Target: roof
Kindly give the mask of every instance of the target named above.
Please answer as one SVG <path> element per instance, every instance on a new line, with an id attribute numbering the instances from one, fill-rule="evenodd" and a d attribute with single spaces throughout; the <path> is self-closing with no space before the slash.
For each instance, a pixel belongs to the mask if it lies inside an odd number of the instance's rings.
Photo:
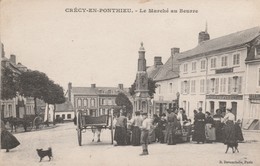
<path id="1" fill-rule="evenodd" d="M 147 71 L 148 77 L 154 79 L 160 69 L 163 65 L 155 66 L 154 65 L 149 67 L 148 66 Z"/>
<path id="2" fill-rule="evenodd" d="M 64 101 L 66 102 L 62 104 L 56 104 L 56 112 L 69 111 L 73 111 L 73 107 L 71 102 L 67 100 L 68 101 Z"/>
<path id="3" fill-rule="evenodd" d="M 128 93 L 129 89 L 130 88 L 123 88 L 123 90 L 119 89 L 121 88 L 115 87 L 98 87 L 94 88 L 90 87 L 72 87 L 72 93 L 75 94 L 92 95 L 117 95 L 117 93 L 122 92 Z M 113 91 L 111 92 L 113 93 L 108 93 L 109 90 Z"/>
<path id="4" fill-rule="evenodd" d="M 95 88 L 87 87 L 72 87 L 72 93 L 77 94 L 81 94 L 96 95 L 96 93 L 97 95 L 96 90 Z"/>
<path id="5" fill-rule="evenodd" d="M 178 58 L 180 55 L 178 54 L 173 55 L 175 56 L 170 56 L 170 57 L 167 61 L 160 69 L 154 79 L 154 81 L 159 81 L 166 80 L 179 77 L 179 65 Z"/>
<path id="6" fill-rule="evenodd" d="M 180 53 L 179 60 L 193 57 L 194 56 L 201 54 L 206 54 L 210 53 L 214 51 L 221 50 L 229 48 L 242 46 L 253 40 L 260 35 L 260 27 L 255 27 L 253 28 L 241 31 L 224 36 L 217 38 L 205 41 L 199 44 L 198 45 L 198 46 L 190 50 Z"/>

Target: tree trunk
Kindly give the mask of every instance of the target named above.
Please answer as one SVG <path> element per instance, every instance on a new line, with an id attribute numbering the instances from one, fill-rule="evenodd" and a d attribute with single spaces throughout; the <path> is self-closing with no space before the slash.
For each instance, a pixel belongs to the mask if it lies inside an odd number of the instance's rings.
<path id="1" fill-rule="evenodd" d="M 37 115 L 37 101 L 36 103 L 37 99 L 38 98 L 34 97 L 34 107 L 35 115 Z"/>

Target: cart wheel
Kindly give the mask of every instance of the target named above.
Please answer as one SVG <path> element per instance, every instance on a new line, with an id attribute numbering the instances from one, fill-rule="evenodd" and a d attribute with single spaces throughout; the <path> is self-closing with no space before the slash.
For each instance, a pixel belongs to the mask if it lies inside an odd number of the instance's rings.
<path id="1" fill-rule="evenodd" d="M 81 128 L 82 124 L 81 123 L 82 118 L 82 114 L 83 113 L 79 112 L 77 114 L 77 128 L 78 142 L 79 146 L 83 145 L 82 144 L 82 135 Z"/>

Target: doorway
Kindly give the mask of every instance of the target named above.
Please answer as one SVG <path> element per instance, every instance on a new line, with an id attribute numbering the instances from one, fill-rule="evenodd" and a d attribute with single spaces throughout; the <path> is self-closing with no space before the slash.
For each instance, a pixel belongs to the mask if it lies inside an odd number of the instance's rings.
<path id="1" fill-rule="evenodd" d="M 214 105 L 214 101 L 210 101 L 210 112 L 213 116 L 214 115 L 214 111 L 215 109 Z"/>
<path id="2" fill-rule="evenodd" d="M 224 113 L 226 112 L 226 102 L 219 102 L 219 108 L 223 114 Z"/>
<path id="3" fill-rule="evenodd" d="M 235 118 L 236 121 L 237 119 L 237 102 L 231 102 L 232 106 L 232 113 L 234 114 Z"/>

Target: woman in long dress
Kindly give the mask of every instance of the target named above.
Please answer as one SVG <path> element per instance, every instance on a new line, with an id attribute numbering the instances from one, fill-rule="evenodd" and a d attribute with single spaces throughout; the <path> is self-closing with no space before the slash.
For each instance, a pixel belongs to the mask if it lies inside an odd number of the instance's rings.
<path id="1" fill-rule="evenodd" d="M 116 123 L 115 134 L 114 139 L 117 143 L 117 145 L 126 145 L 127 129 L 127 122 L 126 113 L 121 113 L 121 116 L 119 116 Z"/>
<path id="2" fill-rule="evenodd" d="M 216 132 L 215 130 L 214 121 L 209 112 L 206 112 L 205 127 L 206 142 L 212 143 L 212 142 L 216 140 L 216 135 L 215 131 Z"/>
<path id="3" fill-rule="evenodd" d="M 5 125 L 1 120 L 1 149 L 6 149 L 6 152 L 9 152 L 9 150 L 14 148 L 18 146 L 19 144 L 20 146 L 20 142 L 15 138 L 17 137 L 14 136 L 8 131 L 7 130 L 5 127 Z"/>
<path id="4" fill-rule="evenodd" d="M 233 113 L 232 115 L 231 109 L 227 109 L 227 113 L 224 118 L 224 124 L 225 122 L 224 129 L 224 144 L 228 145 L 233 146 L 237 143 L 236 131 L 235 126 L 235 117 Z"/>
<path id="5" fill-rule="evenodd" d="M 195 116 L 194 127 L 194 131 L 193 135 L 192 140 L 197 142 L 198 143 L 202 142 L 203 143 L 204 143 L 206 138 L 205 135 L 205 115 L 206 114 L 202 113 L 202 108 L 199 108 L 199 114 L 198 112 Z"/>
<path id="6" fill-rule="evenodd" d="M 215 125 L 216 133 L 216 142 L 223 142 L 223 129 L 222 131 L 223 127 L 223 123 L 220 121 L 224 118 L 223 117 L 221 113 L 221 111 L 222 110 L 218 109 L 217 108 L 216 113 L 213 117 Z"/>
<path id="7" fill-rule="evenodd" d="M 141 131 L 142 121 L 143 121 L 141 116 L 140 115 L 140 111 L 136 111 L 135 114 L 136 115 L 133 120 L 132 127 L 133 125 L 132 132 L 132 145 L 134 146 L 138 146 L 140 145 Z"/>

